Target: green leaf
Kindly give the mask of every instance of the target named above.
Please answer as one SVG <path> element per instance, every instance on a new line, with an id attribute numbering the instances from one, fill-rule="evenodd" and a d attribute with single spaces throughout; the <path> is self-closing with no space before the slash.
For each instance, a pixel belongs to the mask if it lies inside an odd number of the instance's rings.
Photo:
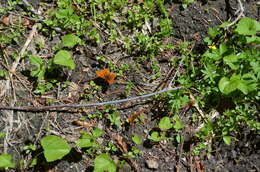
<path id="1" fill-rule="evenodd" d="M 6 135 L 5 133 L 1 132 L 0 133 L 0 138 L 7 136 Z"/>
<path id="2" fill-rule="evenodd" d="M 94 137 L 98 137 L 102 136 L 103 132 L 102 129 L 98 128 L 95 128 L 93 131 L 93 135 Z"/>
<path id="3" fill-rule="evenodd" d="M 103 172 L 107 171 L 112 172 L 116 172 L 116 165 L 109 155 L 105 154 L 102 154 L 100 155 L 95 158 L 94 165 L 94 172 Z"/>
<path id="4" fill-rule="evenodd" d="M 177 135 L 176 138 L 177 143 L 181 143 L 183 140 L 183 136 L 179 135 Z"/>
<path id="5" fill-rule="evenodd" d="M 212 59 L 216 61 L 221 59 L 222 58 L 221 54 L 220 56 L 218 50 L 219 49 L 215 50 L 210 49 L 206 51 L 203 55 L 205 57 Z"/>
<path id="6" fill-rule="evenodd" d="M 234 70 L 237 70 L 239 67 L 240 66 L 233 63 L 239 62 L 238 61 L 240 57 L 238 55 L 232 54 L 231 55 L 225 56 L 223 59 L 226 64 L 229 65 L 230 68 Z"/>
<path id="7" fill-rule="evenodd" d="M 45 136 L 45 137 L 41 139 L 41 144 L 43 148 L 44 152 L 44 155 L 47 161 L 47 162 L 51 162 L 56 160 L 61 159 L 70 152 L 71 148 L 66 141 L 61 138 L 57 136 L 51 135 L 47 136 Z"/>
<path id="8" fill-rule="evenodd" d="M 36 165 L 37 163 L 37 158 L 35 158 L 37 157 L 33 158 L 29 166 L 30 168 Z"/>
<path id="9" fill-rule="evenodd" d="M 159 142 L 161 139 L 158 132 L 152 132 L 151 136 L 149 137 L 152 141 Z"/>
<path id="10" fill-rule="evenodd" d="M 244 18 L 243 18 L 238 22 L 237 27 L 235 30 L 238 34 L 245 35 L 255 35 L 257 31 L 258 27 L 258 25 L 257 21 L 254 20 L 250 18 L 246 17 Z"/>
<path id="11" fill-rule="evenodd" d="M 95 137 L 87 133 L 83 133 L 80 138 L 80 140 L 79 138 L 76 142 L 76 145 L 81 148 L 95 147 L 98 146 L 97 141 L 96 143 Z"/>
<path id="12" fill-rule="evenodd" d="M 246 39 L 246 43 L 249 44 L 251 43 L 260 44 L 260 37 L 254 35 L 252 36 L 247 36 Z"/>
<path id="13" fill-rule="evenodd" d="M 0 77 L 4 77 L 7 76 L 8 72 L 5 70 L 0 69 Z"/>
<path id="14" fill-rule="evenodd" d="M 76 45 L 80 43 L 81 43 L 81 39 L 77 36 L 72 34 L 70 34 L 63 36 L 62 39 L 63 44 L 65 47 L 72 48 Z"/>
<path id="15" fill-rule="evenodd" d="M 42 65 L 43 65 L 43 61 L 42 60 L 39 56 L 35 56 L 31 55 L 30 57 L 29 55 L 29 60 L 31 64 L 36 66 L 39 67 Z"/>
<path id="16" fill-rule="evenodd" d="M 7 154 L 1 154 L 0 157 L 0 168 L 5 168 L 12 167 L 10 168 L 15 167 L 15 165 L 12 161 L 12 159 L 11 155 Z"/>
<path id="17" fill-rule="evenodd" d="M 118 112 L 114 112 L 108 116 L 110 121 L 112 124 L 117 126 L 118 127 L 122 126 L 121 125 L 121 123 L 120 114 Z"/>
<path id="18" fill-rule="evenodd" d="M 222 77 L 220 81 L 219 82 L 219 88 L 222 93 L 227 94 L 228 94 L 236 90 L 237 89 L 241 91 L 245 94 L 248 94 L 248 92 L 253 91 L 257 88 L 257 84 L 253 81 L 255 80 L 244 80 L 238 75 L 233 74 L 231 78 L 229 79 L 226 77 Z"/>
<path id="19" fill-rule="evenodd" d="M 237 84 L 237 89 L 238 89 L 244 93 L 244 94 L 248 94 L 248 86 L 247 86 L 245 81 L 244 83 L 241 79 L 241 83 L 240 81 L 238 85 Z"/>
<path id="20" fill-rule="evenodd" d="M 75 64 L 71 56 L 71 52 L 64 50 L 60 50 L 55 56 L 53 60 L 54 63 L 57 64 L 65 66 L 71 68 L 69 69 L 74 69 L 76 65 Z"/>
<path id="21" fill-rule="evenodd" d="M 226 28 L 231 22 L 226 21 L 224 22 L 220 25 L 218 26 L 221 28 Z"/>
<path id="22" fill-rule="evenodd" d="M 175 120 L 175 124 L 172 126 L 176 129 L 174 130 L 179 130 L 183 128 L 184 124 L 183 123 L 180 119 L 178 115 L 174 115 L 173 120 Z"/>
<path id="23" fill-rule="evenodd" d="M 223 55 L 226 51 L 227 53 L 228 48 L 227 47 L 224 43 L 221 43 L 219 47 L 219 55 Z"/>
<path id="24" fill-rule="evenodd" d="M 42 60 L 39 56 L 30 56 L 29 59 L 30 63 L 33 65 L 37 66 L 37 69 L 36 70 L 32 70 L 30 74 L 33 77 L 37 77 L 39 81 L 40 80 L 43 80 L 46 70 L 46 66 L 44 66 L 44 64 Z"/>
<path id="25" fill-rule="evenodd" d="M 222 77 L 221 80 L 220 80 L 218 85 L 219 89 L 222 93 L 227 94 L 231 92 L 232 90 L 227 90 L 227 88 L 230 83 L 230 82 L 229 78 L 225 77 Z M 236 89 L 236 88 L 233 90 L 233 91 Z"/>
<path id="26" fill-rule="evenodd" d="M 162 130 L 167 130 L 171 128 L 172 128 L 172 124 L 170 118 L 168 117 L 164 117 L 160 120 L 159 124 L 159 128 Z"/>
<path id="27" fill-rule="evenodd" d="M 223 136 L 223 141 L 226 143 L 224 144 L 230 145 L 231 141 L 231 136 Z"/>
<path id="28" fill-rule="evenodd" d="M 136 144 L 141 144 L 142 142 L 142 140 L 140 136 L 136 134 L 132 137 L 133 142 Z"/>
<path id="29" fill-rule="evenodd" d="M 221 32 L 217 29 L 219 28 L 214 27 L 216 28 L 209 28 L 208 33 L 208 35 L 212 38 L 214 38 Z"/>

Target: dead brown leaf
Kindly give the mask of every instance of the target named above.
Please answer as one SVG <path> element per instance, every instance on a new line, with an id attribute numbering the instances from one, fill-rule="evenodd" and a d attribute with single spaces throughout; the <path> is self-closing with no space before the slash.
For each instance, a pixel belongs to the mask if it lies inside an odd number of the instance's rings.
<path id="1" fill-rule="evenodd" d="M 133 124 L 135 120 L 136 119 L 143 113 L 147 110 L 144 109 L 142 109 L 138 111 L 133 113 L 134 114 L 130 114 L 132 115 L 127 119 L 130 124 Z"/>
<path id="2" fill-rule="evenodd" d="M 127 153 L 128 152 L 128 148 L 126 143 L 123 141 L 123 137 L 119 135 L 113 135 L 112 137 L 114 141 L 115 141 L 122 152 Z"/>
<path id="3" fill-rule="evenodd" d="M 81 126 L 85 128 L 88 128 L 93 127 L 97 124 L 93 123 L 86 122 L 84 121 L 76 120 L 71 123 L 74 125 Z"/>
<path id="4" fill-rule="evenodd" d="M 9 16 L 4 16 L 6 17 L 3 17 L 2 21 L 5 25 L 9 25 L 10 24 L 10 20 Z"/>

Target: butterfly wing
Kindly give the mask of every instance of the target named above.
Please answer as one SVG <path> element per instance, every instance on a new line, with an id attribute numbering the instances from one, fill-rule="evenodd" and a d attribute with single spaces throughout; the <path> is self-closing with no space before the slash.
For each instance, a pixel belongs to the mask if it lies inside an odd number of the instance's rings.
<path id="1" fill-rule="evenodd" d="M 106 74 L 105 80 L 110 84 L 111 84 L 115 81 L 116 75 L 115 73 L 110 72 L 107 76 Z"/>
<path id="2" fill-rule="evenodd" d="M 116 75 L 116 74 L 112 72 L 111 73 L 109 69 L 105 69 L 97 71 L 96 70 L 96 75 L 101 78 L 102 78 L 107 81 L 110 85 L 111 84 L 115 81 Z"/>
<path id="3" fill-rule="evenodd" d="M 101 78 L 106 79 L 106 76 L 109 75 L 110 72 L 109 69 L 104 69 L 102 70 L 96 71 L 96 75 Z"/>

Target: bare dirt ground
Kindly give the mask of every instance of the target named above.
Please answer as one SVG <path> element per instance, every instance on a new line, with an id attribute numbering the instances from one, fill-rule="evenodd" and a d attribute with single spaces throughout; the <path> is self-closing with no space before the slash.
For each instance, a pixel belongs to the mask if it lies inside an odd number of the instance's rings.
<path id="1" fill-rule="evenodd" d="M 130 125 L 126 122 L 122 122 L 121 126 L 116 128 L 110 125 L 106 116 L 101 119 L 89 118 L 89 114 L 95 115 L 97 111 L 105 111 L 104 106 L 81 109 L 58 110 L 38 112 L 32 112 L 0 110 L 0 132 L 5 133 L 5 139 L 0 138 L 0 150 L 11 155 L 17 164 L 16 168 L 7 170 L 10 171 L 93 171 L 93 156 L 84 154 L 82 150 L 75 149 L 63 159 L 48 164 L 41 153 L 37 165 L 31 168 L 26 164 L 18 163 L 22 161 L 28 163 L 43 150 L 39 149 L 29 154 L 21 149 L 30 143 L 40 147 L 39 142 L 43 136 L 52 134 L 57 135 L 72 143 L 79 138 L 81 129 L 90 132 L 95 127 L 103 128 L 104 134 L 97 142 L 101 145 L 106 145 L 111 141 L 116 143 L 116 137 L 123 137 L 128 148 L 134 145 L 131 139 L 134 134 L 141 135 L 144 143 L 136 146 L 143 154 L 134 158 L 126 159 L 129 165 L 118 169 L 123 172 L 132 171 L 148 172 L 153 171 L 163 172 L 172 171 L 248 171 L 253 172 L 260 171 L 260 136 L 255 132 L 245 129 L 239 136 L 239 141 L 228 146 L 223 143 L 214 143 L 211 155 L 205 151 L 196 156 L 191 155 L 191 150 L 194 144 L 190 127 L 184 130 L 185 140 L 183 144 L 174 145 L 169 141 L 154 143 L 149 141 L 148 136 L 151 131 L 156 131 L 157 119 L 163 115 L 164 104 L 159 101 L 144 100 L 123 103 L 116 106 L 122 121 L 127 121 L 127 119 L 137 113 L 142 114 L 146 120 Z M 133 55 L 126 54 L 117 44 L 112 44 L 107 41 L 107 36 L 104 32 L 102 42 L 98 45 L 86 45 L 74 50 L 74 58 L 77 66 L 75 70 L 66 71 L 56 71 L 57 76 L 51 76 L 64 82 L 69 80 L 72 84 L 68 87 L 57 86 L 42 96 L 35 95 L 32 91 L 35 87 L 29 73 L 33 66 L 26 60 L 22 59 L 17 68 L 12 80 L 0 79 L 0 101 L 2 105 L 28 106 L 26 105 L 43 106 L 51 103 L 62 104 L 111 101 L 153 92 L 157 89 L 158 84 L 162 83 L 171 69 L 167 64 L 170 56 L 178 56 L 178 52 L 174 51 L 166 55 L 159 55 L 159 64 L 162 75 L 155 80 L 151 81 L 151 64 L 142 64 L 139 71 L 133 68 L 125 72 L 123 76 L 117 78 L 115 83 L 111 85 L 102 84 L 102 91 L 91 92 L 95 89 L 87 84 L 91 80 L 101 83 L 94 72 L 107 66 L 97 61 L 96 56 L 106 56 L 116 65 L 127 64 L 133 64 L 136 59 Z M 173 23 L 174 34 L 168 41 L 175 43 L 182 41 L 193 41 L 193 50 L 199 52 L 204 50 L 203 38 L 207 35 L 208 28 L 216 26 L 234 17 L 238 2 L 234 0 L 217 0 L 204 2 L 196 1 L 183 10 L 180 3 L 172 1 L 167 2 L 166 8 Z M 33 38 L 26 51 L 35 53 L 47 59 L 53 55 L 52 47 L 60 42 L 62 32 L 51 38 L 45 33 L 38 31 L 35 37 L 44 39 L 46 43 L 44 49 L 38 49 Z M 259 10 L 257 6 L 258 0 L 247 0 L 243 2 L 246 16 L 259 20 Z M 6 57 L 16 50 L 21 50 L 24 44 L 14 44 L 4 48 L 1 54 L 6 53 Z M 126 81 L 130 81 L 135 84 L 129 96 L 126 91 Z M 195 110 L 191 108 L 185 112 L 182 121 L 188 121 L 189 117 Z M 113 159 L 122 160 L 122 149 L 112 155 Z M 85 118 L 90 126 L 86 128 L 76 123 Z M 92 94 L 95 96 L 79 97 L 83 94 Z M 30 2 L 37 8 L 40 2 Z M 4 68 L 3 64 L 4 60 L 0 59 L 0 68 Z M 31 26 L 26 28 L 26 35 L 30 32 Z M 12 64 L 12 59 L 6 59 L 8 64 Z M 27 40 L 27 35 L 18 39 Z M 44 2 L 52 6 L 53 2 Z M 29 20 L 32 26 L 34 21 Z M 14 21 L 16 16 L 12 15 Z"/>

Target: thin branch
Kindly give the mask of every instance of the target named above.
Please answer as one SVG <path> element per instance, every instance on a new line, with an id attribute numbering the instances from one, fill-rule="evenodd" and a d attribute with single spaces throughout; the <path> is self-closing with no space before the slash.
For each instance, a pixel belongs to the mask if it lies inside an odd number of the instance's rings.
<path id="1" fill-rule="evenodd" d="M 25 6 L 29 7 L 34 14 L 38 16 L 39 20 L 41 20 L 41 22 L 44 18 L 31 4 L 26 0 L 22 0 Z"/>
<path id="2" fill-rule="evenodd" d="M 27 111 L 46 111 L 55 109 L 59 110 L 62 108 L 77 108 L 90 107 L 107 105 L 112 104 L 117 104 L 136 100 L 143 99 L 154 96 L 155 95 L 170 91 L 178 90 L 180 89 L 184 89 L 181 87 L 177 87 L 173 88 L 170 88 L 164 89 L 160 91 L 144 95 L 130 98 L 117 100 L 104 102 L 97 103 L 83 104 L 70 104 L 60 105 L 44 106 L 40 107 L 30 106 L 23 106 L 19 107 L 9 106 L 0 106 L 0 110 L 8 110 Z"/>
<path id="3" fill-rule="evenodd" d="M 240 12 L 236 19 L 234 21 L 227 25 L 227 29 L 228 28 L 232 26 L 239 20 L 244 16 L 244 8 L 242 3 L 241 0 L 237 0 L 237 1 L 239 4 L 239 10 Z"/>
<path id="4" fill-rule="evenodd" d="M 18 57 L 17 57 L 15 61 L 12 65 L 11 69 L 10 69 L 11 71 L 11 75 L 10 73 L 11 77 L 13 72 L 14 73 L 20 61 L 20 60 L 24 54 L 26 50 L 31 42 L 36 32 L 37 26 L 37 24 L 34 24 L 30 33 L 23 47 L 20 52 Z"/>

